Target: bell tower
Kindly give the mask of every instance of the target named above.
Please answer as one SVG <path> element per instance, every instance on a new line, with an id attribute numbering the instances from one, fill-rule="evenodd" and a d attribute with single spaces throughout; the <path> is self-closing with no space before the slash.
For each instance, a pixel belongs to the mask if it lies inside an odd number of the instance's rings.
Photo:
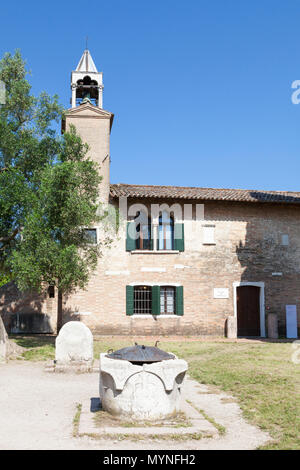
<path id="1" fill-rule="evenodd" d="M 102 108 L 103 104 L 102 98 L 103 92 L 103 74 L 98 72 L 89 50 L 86 49 L 83 53 L 76 70 L 71 73 L 71 86 L 72 94 L 71 103 L 72 107 L 66 111 L 62 126 L 63 131 L 68 130 L 70 125 L 74 125 L 83 142 L 87 143 L 89 147 L 88 156 L 100 165 L 100 173 L 102 177 L 99 190 L 99 201 L 105 204 L 109 203 L 110 181 L 110 134 L 114 115 Z"/>

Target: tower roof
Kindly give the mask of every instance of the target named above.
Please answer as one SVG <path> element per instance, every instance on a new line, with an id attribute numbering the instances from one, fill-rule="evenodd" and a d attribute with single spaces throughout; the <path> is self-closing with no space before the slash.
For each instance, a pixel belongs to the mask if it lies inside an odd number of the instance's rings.
<path id="1" fill-rule="evenodd" d="M 91 55 L 88 49 L 85 49 L 83 53 L 81 58 L 77 66 L 76 71 L 79 72 L 91 72 L 98 73 L 97 69 L 95 65 Z"/>

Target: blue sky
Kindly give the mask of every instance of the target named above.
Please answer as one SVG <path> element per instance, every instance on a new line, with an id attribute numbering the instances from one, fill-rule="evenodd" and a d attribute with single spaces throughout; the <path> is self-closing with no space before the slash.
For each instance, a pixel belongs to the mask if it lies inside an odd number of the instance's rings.
<path id="1" fill-rule="evenodd" d="M 300 106 L 291 103 L 292 82 L 300 78 L 300 0 L 188 0 L 184 1 L 172 0 L 110 0 L 105 2 L 61 1 L 42 2 L 18 0 L 12 3 L 2 1 L 0 13 L 0 54 L 20 48 L 32 72 L 31 81 L 34 93 L 44 90 L 51 94 L 58 93 L 63 105 L 68 107 L 70 96 L 70 73 L 76 66 L 85 47 L 85 35 L 89 36 L 89 48 L 98 69 L 104 73 L 104 108 L 116 114 L 111 137 L 111 182 L 282 190 L 300 190 Z"/>

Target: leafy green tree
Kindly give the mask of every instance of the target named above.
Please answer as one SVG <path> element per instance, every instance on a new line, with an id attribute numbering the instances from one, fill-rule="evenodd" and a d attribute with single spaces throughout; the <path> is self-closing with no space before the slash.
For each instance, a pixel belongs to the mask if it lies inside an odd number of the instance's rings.
<path id="1" fill-rule="evenodd" d="M 57 96 L 51 98 L 44 92 L 38 97 L 34 97 L 31 93 L 31 87 L 26 77 L 28 73 L 24 62 L 19 51 L 13 55 L 6 53 L 0 63 L 0 80 L 5 83 L 6 95 L 5 105 L 0 105 L 0 266 L 4 267 L 15 245 L 15 241 L 18 237 L 27 215 L 28 210 L 31 206 L 34 193 L 38 190 L 41 173 L 45 165 L 53 163 L 60 148 L 60 143 L 52 122 L 59 122 L 64 109 L 59 105 Z"/>
<path id="2" fill-rule="evenodd" d="M 0 287 L 1 287 L 6 284 L 10 281 L 10 277 L 4 273 L 0 273 Z"/>
<path id="3" fill-rule="evenodd" d="M 99 245 L 91 244 L 84 229 L 99 221 L 101 217 L 97 216 L 99 186 L 101 179 L 98 165 L 88 158 L 88 146 L 82 142 L 74 127 L 61 138 L 52 126 L 53 121 L 59 121 L 63 111 L 59 105 L 56 96 L 51 98 L 44 93 L 38 98 L 31 96 L 24 63 L 18 51 L 14 56 L 7 54 L 0 63 L 0 79 L 5 82 L 7 94 L 6 104 L 0 109 L 0 257 L 3 267 L 7 268 L 21 291 L 41 292 L 51 284 L 58 288 L 58 303 L 57 330 L 62 326 L 62 296 L 87 285 L 91 272 L 95 269 L 100 252 Z"/>

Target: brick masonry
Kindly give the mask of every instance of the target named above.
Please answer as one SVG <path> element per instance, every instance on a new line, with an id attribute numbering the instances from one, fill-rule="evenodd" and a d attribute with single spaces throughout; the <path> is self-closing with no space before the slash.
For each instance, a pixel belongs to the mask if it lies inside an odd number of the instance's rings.
<path id="1" fill-rule="evenodd" d="M 228 316 L 234 314 L 234 293 L 233 283 L 238 282 L 264 282 L 266 313 L 277 313 L 279 317 L 279 333 L 285 336 L 285 304 L 296 304 L 300 310 L 299 274 L 300 258 L 300 213 L 296 206 L 280 204 L 255 204 L 217 201 L 205 203 L 205 221 L 188 220 L 185 224 L 185 251 L 169 254 L 150 253 L 146 254 L 128 253 L 125 249 L 125 224 L 123 223 L 110 248 L 103 249 L 102 256 L 86 290 L 77 292 L 64 300 L 64 321 L 80 319 L 96 334 L 144 335 L 224 335 L 225 321 Z M 184 315 L 180 317 L 148 317 L 126 316 L 126 285 L 134 282 L 139 283 L 179 284 L 184 286 Z M 41 311 L 48 315 L 50 324 L 55 328 L 57 294 L 54 299 L 40 298 L 38 302 L 23 298 L 19 303 L 11 302 L 15 293 L 5 297 L 0 290 L 1 310 L 7 323 L 11 313 L 35 311 Z M 215 225 L 215 245 L 205 245 L 202 242 L 203 225 L 207 223 Z M 214 288 L 228 288 L 229 298 L 214 298 Z M 290 243 L 286 246 L 282 245 L 282 234 L 288 234 Z M 160 272 L 142 271 L 142 268 L 165 268 Z M 280 277 L 272 273 L 283 273 Z"/>
<path id="2" fill-rule="evenodd" d="M 277 313 L 279 317 L 279 327 L 281 334 L 285 335 L 285 304 L 296 304 L 299 311 L 299 268 L 300 246 L 299 233 L 300 225 L 299 208 L 282 205 L 229 203 L 219 202 L 205 203 L 205 221 L 189 221 L 185 223 L 185 252 L 170 254 L 133 254 L 125 251 L 125 241 L 121 234 L 110 249 L 105 251 L 87 291 L 76 295 L 66 301 L 66 307 L 73 311 L 76 305 L 77 311 L 90 311 L 90 315 L 80 318 L 99 334 L 180 334 L 223 335 L 226 316 L 234 314 L 233 282 L 263 282 L 265 286 L 265 298 L 266 312 Z M 125 286 L 133 282 L 176 283 L 184 286 L 184 317 L 165 318 L 161 317 L 152 318 L 127 317 L 125 313 Z M 203 245 L 202 240 L 202 227 L 206 220 L 215 225 L 215 245 Z M 228 288 L 229 299 L 215 299 L 212 291 L 216 288 Z M 165 272 L 146 272 L 141 270 L 146 267 L 165 268 Z M 280 241 L 283 234 L 289 234 L 289 246 L 283 246 Z M 281 272 L 281 276 L 272 275 Z M 115 274 L 104 274 L 108 271 Z"/>

